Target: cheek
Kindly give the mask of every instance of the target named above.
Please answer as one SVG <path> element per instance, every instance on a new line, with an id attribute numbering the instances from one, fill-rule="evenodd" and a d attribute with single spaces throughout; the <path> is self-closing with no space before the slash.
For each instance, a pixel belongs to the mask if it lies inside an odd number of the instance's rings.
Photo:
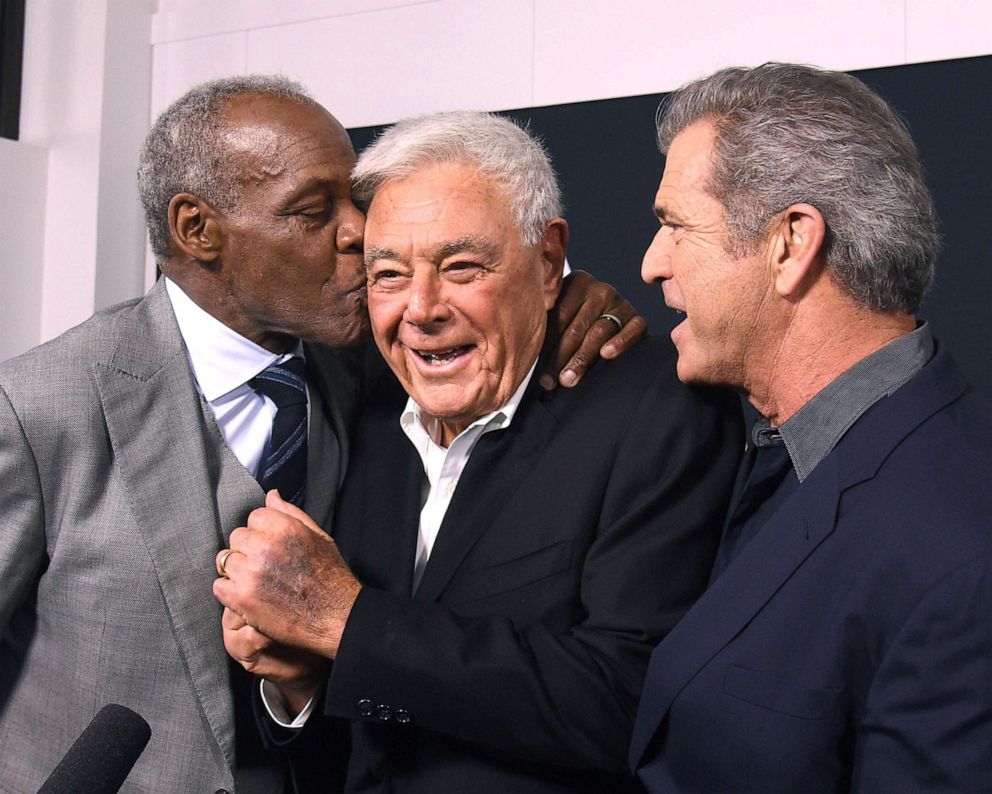
<path id="1" fill-rule="evenodd" d="M 721 281 L 714 265 L 712 252 L 702 246 L 687 244 L 679 248 L 678 256 L 673 258 L 677 263 L 673 269 L 677 269 L 676 278 L 687 299 L 693 299 L 705 309 L 707 304 L 721 288 Z"/>
<path id="2" fill-rule="evenodd" d="M 370 292 L 368 296 L 368 312 L 373 333 L 377 342 L 388 342 L 396 337 L 398 327 L 402 317 L 404 304 L 400 299 L 384 296 Z"/>
<path id="3" fill-rule="evenodd" d="M 512 363 L 517 366 L 527 363 L 522 360 L 538 354 L 547 324 L 547 315 L 540 297 L 531 294 L 526 296 L 505 297 L 498 303 L 499 311 L 495 313 L 490 325 L 491 331 L 486 334 L 490 353 L 487 357 L 491 359 L 499 359 L 502 364 Z"/>

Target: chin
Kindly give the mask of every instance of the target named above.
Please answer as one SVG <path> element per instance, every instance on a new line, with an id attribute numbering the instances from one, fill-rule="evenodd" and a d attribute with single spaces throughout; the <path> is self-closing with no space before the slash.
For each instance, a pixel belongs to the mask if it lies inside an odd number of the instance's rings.
<path id="1" fill-rule="evenodd" d="M 677 375 L 680 381 L 686 384 L 695 385 L 701 385 L 710 383 L 711 381 L 705 377 L 705 371 L 694 365 L 692 361 L 685 356 L 680 354 L 676 365 Z"/>
<path id="2" fill-rule="evenodd" d="M 332 348 L 346 348 L 353 347 L 363 342 L 370 336 L 370 326 L 367 314 L 363 312 L 359 315 L 339 318 L 332 324 L 328 326 L 314 339 L 303 337 L 309 341 L 313 341 Z"/>
<path id="3" fill-rule="evenodd" d="M 413 398 L 422 408 L 424 412 L 433 417 L 446 422 L 459 421 L 468 417 L 472 417 L 469 422 L 474 421 L 475 418 L 484 414 L 477 414 L 472 407 L 462 404 L 456 404 L 443 399 L 431 399 L 430 395 L 422 398 L 414 392 Z"/>

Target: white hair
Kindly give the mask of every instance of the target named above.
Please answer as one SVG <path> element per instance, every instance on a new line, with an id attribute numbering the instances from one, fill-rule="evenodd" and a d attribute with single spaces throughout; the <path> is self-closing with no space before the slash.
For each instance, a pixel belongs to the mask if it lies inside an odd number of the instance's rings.
<path id="1" fill-rule="evenodd" d="M 547 224 L 563 213 L 559 187 L 548 154 L 539 140 L 509 119 L 484 112 L 458 111 L 430 114 L 401 121 L 381 134 L 360 156 L 352 174 L 356 198 L 369 202 L 386 180 L 409 176 L 424 166 L 447 163 L 464 163 L 474 167 L 501 188 L 525 245 L 534 245 L 542 239 Z"/>

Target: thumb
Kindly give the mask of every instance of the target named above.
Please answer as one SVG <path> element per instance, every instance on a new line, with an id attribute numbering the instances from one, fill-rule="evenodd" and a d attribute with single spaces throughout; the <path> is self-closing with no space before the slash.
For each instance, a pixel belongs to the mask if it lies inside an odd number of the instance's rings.
<path id="1" fill-rule="evenodd" d="M 284 500 L 276 489 L 272 489 L 266 495 L 265 502 L 265 506 L 276 510 L 282 513 L 298 520 L 306 526 L 322 535 L 326 534 L 314 521 L 307 513 L 295 505 Z"/>

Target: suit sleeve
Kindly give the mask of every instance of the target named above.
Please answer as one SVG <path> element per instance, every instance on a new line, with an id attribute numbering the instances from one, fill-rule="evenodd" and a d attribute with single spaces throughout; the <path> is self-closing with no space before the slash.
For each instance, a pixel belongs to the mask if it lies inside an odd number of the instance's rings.
<path id="1" fill-rule="evenodd" d="M 552 631 L 540 622 L 522 626 L 503 616 L 467 616 L 441 605 L 365 587 L 350 616 L 329 683 L 328 713 L 375 723 L 378 714 L 363 713 L 359 702 L 387 705 L 401 721 L 494 751 L 536 761 L 623 773 L 638 695 L 651 649 L 700 595 L 707 581 L 741 444 L 738 402 L 709 403 L 673 380 L 649 387 L 632 413 L 610 469 L 594 539 L 580 564 L 575 622 L 567 631 Z M 551 513 L 539 519 L 555 521 Z"/>
<path id="2" fill-rule="evenodd" d="M 881 663 L 870 688 L 858 738 L 852 791 L 884 791 L 975 792 L 988 790 L 992 750 L 992 560 L 982 556 L 949 573 L 923 596 L 901 629 Z"/>
<path id="3" fill-rule="evenodd" d="M 45 550 L 44 511 L 40 481 L 37 465 L 19 419 L 5 391 L 0 387 L 0 618 L 0 635 L 6 633 L 12 616 L 18 607 L 27 597 L 43 563 Z"/>

